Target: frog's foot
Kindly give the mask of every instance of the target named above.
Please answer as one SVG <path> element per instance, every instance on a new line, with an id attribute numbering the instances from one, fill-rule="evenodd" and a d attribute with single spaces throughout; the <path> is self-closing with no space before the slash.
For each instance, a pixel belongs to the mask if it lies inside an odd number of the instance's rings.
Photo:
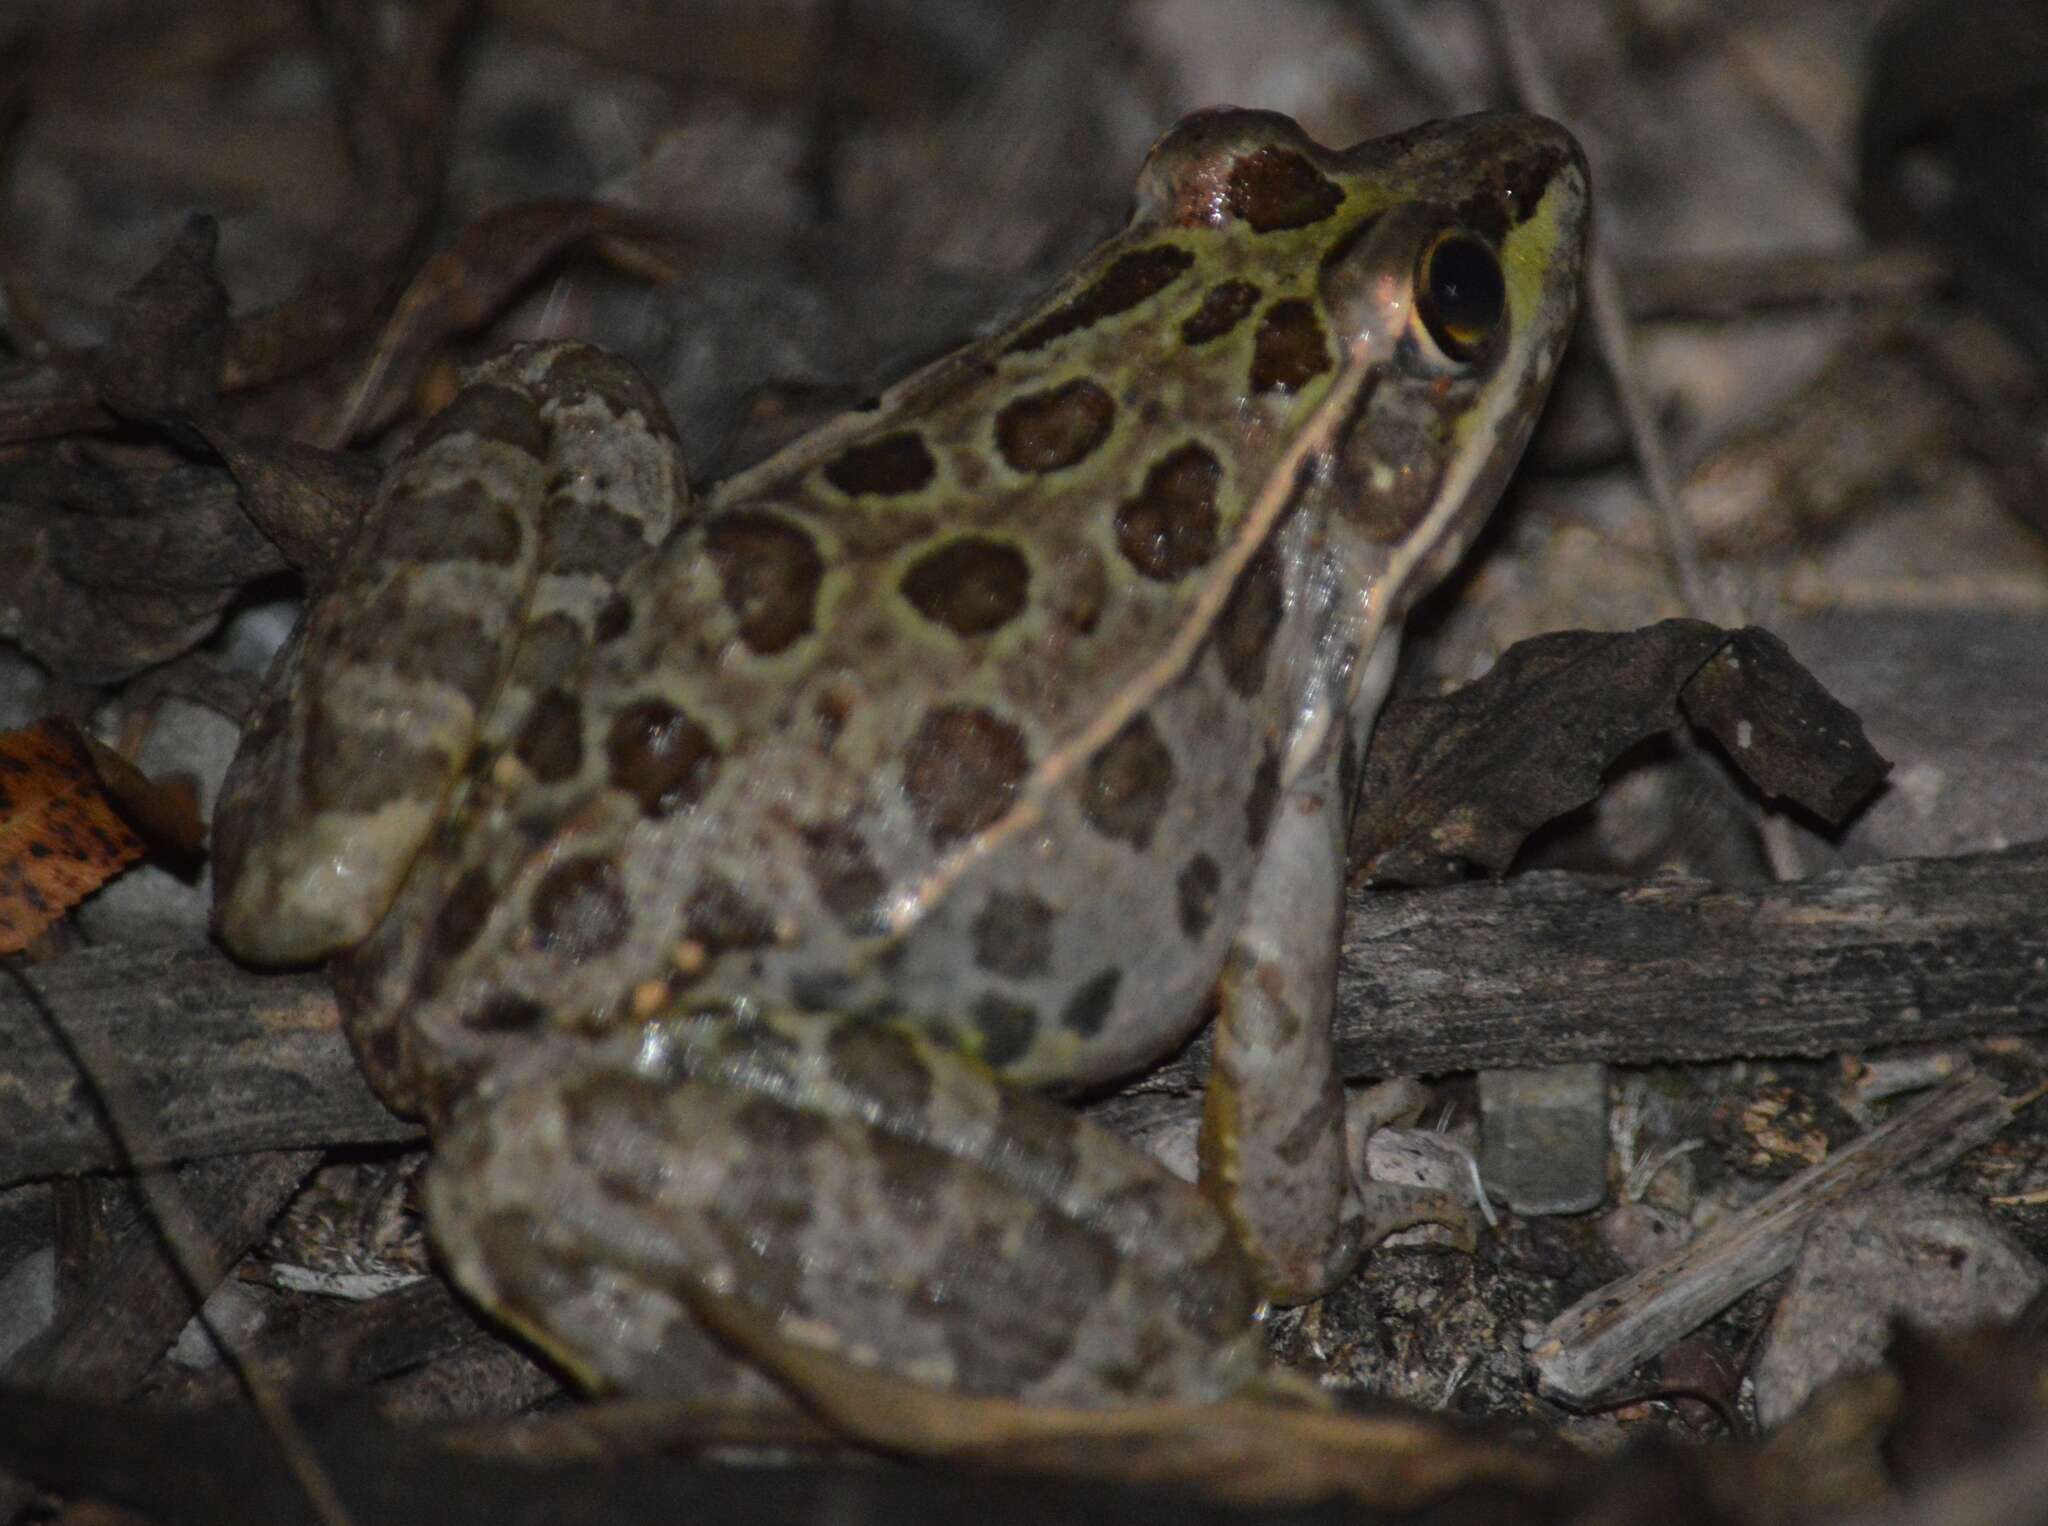
<path id="1" fill-rule="evenodd" d="M 1226 1395 L 1260 1367 L 1254 1276 L 1220 1217 L 1199 1194 L 1139 1152 L 1053 1103 L 1002 1084 L 976 1062 L 891 1028 L 820 1016 L 750 1020 L 703 1013 L 665 1016 L 640 1031 L 569 1053 L 538 1053 L 487 1083 L 441 1136 L 428 1185 L 429 1222 L 457 1283 L 598 1388 L 674 1395 L 698 1326 L 707 1327 L 836 1415 L 850 1392 L 939 1392 L 949 1405 L 994 1398 L 1073 1407 Z"/>
<path id="2" fill-rule="evenodd" d="M 1374 1178 L 1368 1163 L 1372 1136 L 1382 1128 L 1414 1125 L 1429 1100 L 1429 1090 L 1411 1078 L 1399 1078 L 1345 1092 L 1345 1131 L 1362 1224 L 1361 1245 L 1368 1249 L 1394 1233 L 1423 1224 L 1436 1224 L 1449 1232 L 1452 1245 L 1468 1252 L 1476 1247 L 1481 1218 L 1477 1202 L 1476 1164 L 1460 1149 L 1473 1174 L 1470 1182 L 1452 1187 L 1412 1185 Z"/>

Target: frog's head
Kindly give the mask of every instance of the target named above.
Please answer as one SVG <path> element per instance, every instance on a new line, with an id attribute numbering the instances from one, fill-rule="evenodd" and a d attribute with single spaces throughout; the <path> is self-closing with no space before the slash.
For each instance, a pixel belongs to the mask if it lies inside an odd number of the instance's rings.
<path id="1" fill-rule="evenodd" d="M 1283 116 L 1224 109 L 1185 119 L 1154 148 L 1138 187 L 1138 218 L 1259 247 L 1268 263 L 1315 261 L 1314 324 L 1334 340 L 1349 413 L 1330 433 L 1321 468 L 1334 510 L 1379 550 L 1392 610 L 1413 600 L 1454 560 L 1490 509 L 1528 438 L 1575 320 L 1592 204 L 1586 160 L 1568 132 L 1540 116 L 1500 113 L 1440 121 L 1342 150 L 1324 149 Z"/>

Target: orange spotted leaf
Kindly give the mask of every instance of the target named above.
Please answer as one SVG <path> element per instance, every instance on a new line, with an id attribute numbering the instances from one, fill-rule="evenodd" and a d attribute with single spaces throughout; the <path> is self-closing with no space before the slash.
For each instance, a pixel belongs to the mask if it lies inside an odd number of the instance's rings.
<path id="1" fill-rule="evenodd" d="M 47 720 L 22 730 L 0 734 L 0 953 L 18 952 L 71 907 L 141 855 L 144 844 L 115 811 L 104 792 L 89 755 L 68 722 Z"/>

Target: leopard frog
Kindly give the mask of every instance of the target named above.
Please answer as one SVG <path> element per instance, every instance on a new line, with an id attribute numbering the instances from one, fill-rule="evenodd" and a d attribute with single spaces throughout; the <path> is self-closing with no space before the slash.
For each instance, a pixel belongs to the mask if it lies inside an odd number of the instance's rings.
<path id="1" fill-rule="evenodd" d="M 1335 152 L 1275 114 L 1223 109 L 1187 118 L 1150 152 L 1129 223 L 1036 308 L 693 501 L 661 401 L 629 365 L 575 343 L 519 347 L 481 367 L 392 469 L 352 548 L 274 673 L 239 757 L 217 833 L 222 939 L 254 961 L 335 963 L 350 1035 L 374 1084 L 437 1135 L 426 1200 L 437 1244 L 457 1282 L 592 1384 L 643 1393 L 685 1388 L 703 1327 L 815 1394 L 854 1380 L 971 1401 L 1088 1405 L 1227 1394 L 1257 1367 L 1261 1302 L 1314 1297 L 1419 1206 L 1356 1172 L 1329 1032 L 1346 825 L 1402 613 L 1468 543 L 1523 447 L 1573 322 L 1590 203 L 1584 160 L 1561 128 L 1523 115 L 1465 117 Z M 1217 1015 L 1197 1190 L 1044 1095 L 1120 1077 L 1174 1049 L 1209 1011 Z"/>

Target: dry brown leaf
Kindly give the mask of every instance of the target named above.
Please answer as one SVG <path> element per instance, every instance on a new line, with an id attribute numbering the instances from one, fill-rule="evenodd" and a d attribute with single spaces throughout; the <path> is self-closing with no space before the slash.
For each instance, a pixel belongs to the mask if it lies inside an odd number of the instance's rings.
<path id="1" fill-rule="evenodd" d="M 51 718 L 26 729 L 0 734 L 0 953 L 16 953 L 82 899 L 143 854 L 143 842 L 115 811 L 101 784 L 90 755 L 69 723 Z"/>
<path id="2" fill-rule="evenodd" d="M 1880 785 L 1891 765 L 1872 750 L 1854 713 L 1833 699 L 1774 636 L 1754 628 L 1731 630 L 1696 620 L 1670 619 L 1629 632 L 1566 631 L 1530 638 L 1508 649 L 1486 676 L 1446 695 L 1389 702 L 1375 727 L 1351 849 L 1355 882 L 1418 885 L 1449 883 L 1472 869 L 1504 875 L 1531 833 L 1595 797 L 1614 762 L 1646 737 L 1688 722 L 1718 739 L 1729 760 L 1764 794 L 1838 824 Z"/>
<path id="3" fill-rule="evenodd" d="M 83 747 L 103 790 L 122 816 L 156 850 L 196 862 L 205 855 L 206 827 L 201 815 L 197 780 L 189 774 L 175 773 L 152 778 L 130 761 L 124 754 L 87 733 L 66 727 Z"/>

